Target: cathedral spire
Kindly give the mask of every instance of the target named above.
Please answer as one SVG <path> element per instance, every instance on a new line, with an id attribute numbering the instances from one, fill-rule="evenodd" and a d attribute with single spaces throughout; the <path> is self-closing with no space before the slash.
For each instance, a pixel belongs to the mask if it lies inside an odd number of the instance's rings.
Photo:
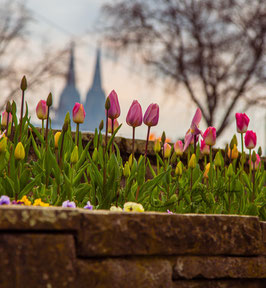
<path id="1" fill-rule="evenodd" d="M 97 89 L 102 89 L 101 84 L 102 86 L 101 79 L 101 75 L 100 62 L 101 52 L 99 47 L 97 50 L 97 54 L 95 68 L 93 81 L 92 86 L 92 88 Z"/>
<path id="2" fill-rule="evenodd" d="M 75 86 L 75 77 L 74 60 L 74 50 L 75 46 L 73 42 L 72 42 L 70 46 L 70 54 L 69 67 L 67 75 L 67 84 L 69 85 L 71 84 Z"/>

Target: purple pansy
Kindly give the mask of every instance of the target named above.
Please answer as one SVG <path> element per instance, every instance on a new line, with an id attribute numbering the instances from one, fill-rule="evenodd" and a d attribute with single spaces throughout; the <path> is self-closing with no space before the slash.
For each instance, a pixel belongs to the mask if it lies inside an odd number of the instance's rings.
<path id="1" fill-rule="evenodd" d="M 3 194 L 0 198 L 0 205 L 9 205 L 10 203 L 10 198 L 8 196 L 4 195 Z"/>
<path id="2" fill-rule="evenodd" d="M 93 206 L 91 205 L 90 201 L 88 201 L 86 206 L 84 206 L 84 209 L 93 210 Z"/>
<path id="3" fill-rule="evenodd" d="M 76 208 L 76 206 L 75 202 L 72 201 L 71 203 L 69 200 L 67 200 L 62 203 L 62 207 L 69 208 Z"/>

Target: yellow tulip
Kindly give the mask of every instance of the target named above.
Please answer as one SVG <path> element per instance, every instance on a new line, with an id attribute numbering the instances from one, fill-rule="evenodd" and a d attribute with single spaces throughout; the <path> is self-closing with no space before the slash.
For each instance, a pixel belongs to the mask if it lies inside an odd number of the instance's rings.
<path id="1" fill-rule="evenodd" d="M 54 134 L 55 148 L 57 149 L 58 148 L 58 144 L 61 133 L 62 132 L 56 132 L 55 136 Z"/>
<path id="2" fill-rule="evenodd" d="M 0 140 L 0 153 L 1 153 L 5 152 L 7 145 L 7 139 L 4 134 L 3 136 Z"/>
<path id="3" fill-rule="evenodd" d="M 23 160 L 25 157 L 25 150 L 23 144 L 20 142 L 19 142 L 16 147 L 14 153 L 15 159 L 18 160 Z"/>
<path id="4" fill-rule="evenodd" d="M 196 155 L 193 153 L 189 161 L 188 166 L 190 168 L 195 168 L 196 166 Z"/>
<path id="5" fill-rule="evenodd" d="M 231 160 L 232 159 L 237 159 L 239 154 L 236 144 L 234 144 L 234 146 L 232 150 Z M 228 158 L 230 158 L 231 150 L 229 147 L 228 154 Z"/>

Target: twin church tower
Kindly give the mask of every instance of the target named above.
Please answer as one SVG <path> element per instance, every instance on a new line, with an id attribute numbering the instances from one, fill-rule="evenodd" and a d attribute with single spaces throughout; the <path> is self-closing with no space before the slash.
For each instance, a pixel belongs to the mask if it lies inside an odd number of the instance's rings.
<path id="1" fill-rule="evenodd" d="M 86 114 L 85 122 L 80 126 L 80 130 L 87 131 L 94 131 L 99 125 L 101 121 L 105 119 L 105 94 L 102 87 L 101 76 L 101 54 L 100 49 L 97 49 L 96 61 L 95 66 L 93 81 L 91 86 L 87 94 L 85 103 L 83 103 Z M 52 122 L 55 129 L 61 129 L 63 125 L 66 113 L 69 112 L 72 119 L 72 110 L 76 102 L 81 103 L 80 94 L 76 86 L 75 72 L 75 68 L 74 45 L 71 45 L 70 52 L 70 58 L 68 71 L 66 77 L 66 84 L 60 96 L 59 106 L 55 111 L 55 116 Z M 72 122 L 72 130 L 75 130 L 75 123 Z"/>

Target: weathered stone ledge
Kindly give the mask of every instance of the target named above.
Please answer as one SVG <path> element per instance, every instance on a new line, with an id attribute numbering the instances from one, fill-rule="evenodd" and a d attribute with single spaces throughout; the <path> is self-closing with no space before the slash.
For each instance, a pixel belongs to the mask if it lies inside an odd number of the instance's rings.
<path id="1" fill-rule="evenodd" d="M 225 215 L 198 215 L 194 214 L 180 215 L 171 215 L 164 213 L 118 213 L 107 211 L 90 211 L 82 209 L 59 208 L 55 207 L 45 208 L 40 207 L 2 206 L 0 210 L 0 287 L 46 287 L 50 288 L 71 287 L 168 287 L 172 288 L 179 287 L 205 288 L 212 287 L 218 288 L 245 287 L 265 287 L 266 271 L 266 222 L 260 222 L 257 217 Z"/>

